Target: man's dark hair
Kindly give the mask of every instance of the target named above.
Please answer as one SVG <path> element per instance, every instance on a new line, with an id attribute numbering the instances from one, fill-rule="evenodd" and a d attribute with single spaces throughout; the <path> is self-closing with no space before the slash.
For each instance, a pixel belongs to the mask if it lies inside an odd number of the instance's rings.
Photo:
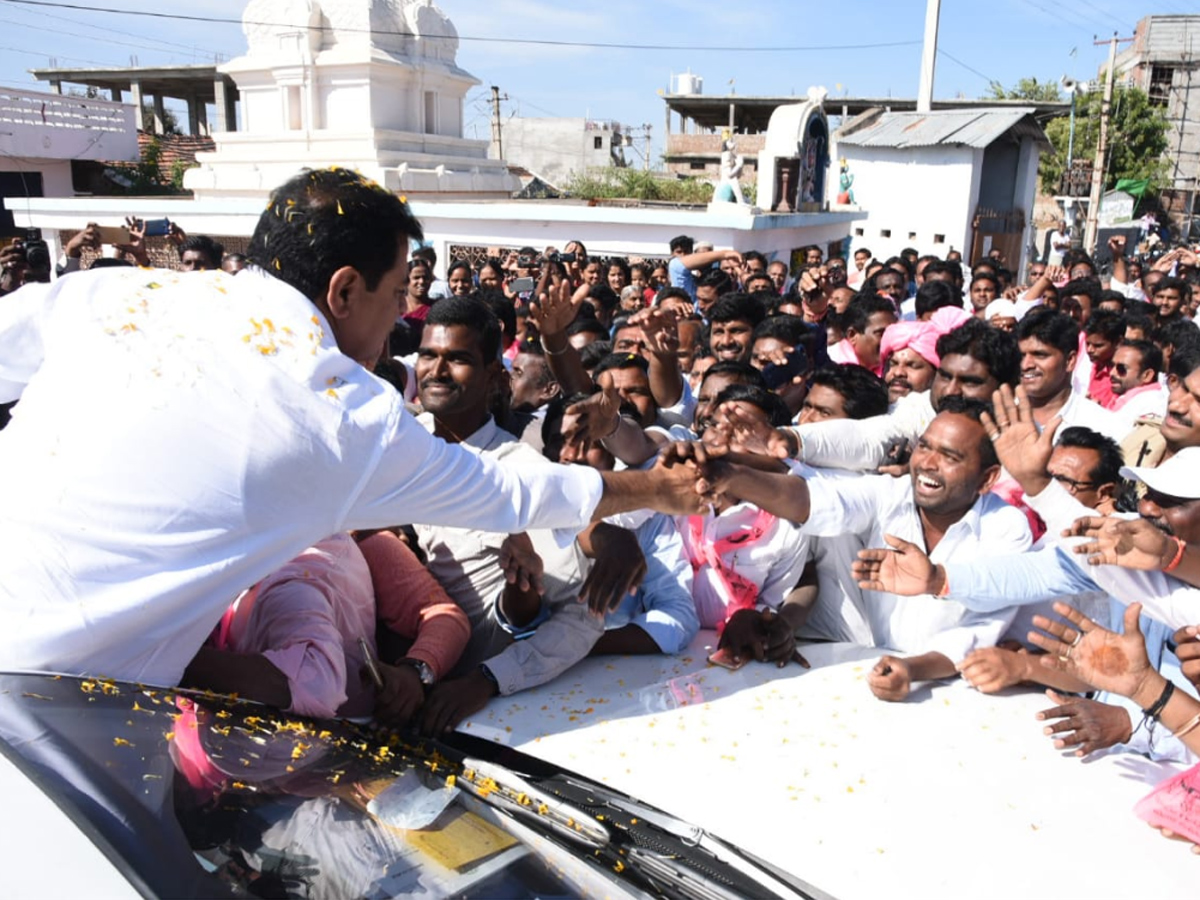
<path id="1" fill-rule="evenodd" d="M 1126 300 L 1124 312 L 1127 318 L 1137 316 L 1154 319 L 1157 314 L 1157 308 L 1154 304 L 1144 300 L 1136 300 L 1131 299 Z"/>
<path id="2" fill-rule="evenodd" d="M 496 317 L 502 328 L 503 334 L 501 344 L 505 343 L 505 338 L 510 340 L 515 338 L 517 331 L 517 312 L 511 300 L 498 290 L 489 290 L 470 295 L 469 299 L 481 302 L 489 308 Z M 440 305 L 441 301 L 439 301 L 435 306 Z"/>
<path id="3" fill-rule="evenodd" d="M 907 259 L 902 255 L 894 256 L 885 261 L 884 267 L 896 271 L 897 264 L 905 270 L 899 275 L 905 276 L 911 281 L 913 277 L 913 262 Z"/>
<path id="4" fill-rule="evenodd" d="M 869 370 L 860 366 L 832 365 L 817 369 L 809 379 L 810 386 L 823 386 L 839 394 L 843 399 L 843 406 L 849 419 L 858 420 L 886 414 L 889 405 L 887 387 L 884 381 Z"/>
<path id="5" fill-rule="evenodd" d="M 849 303 L 843 315 L 843 325 L 845 330 L 853 329 L 860 334 L 866 331 L 871 316 L 880 313 L 896 314 L 896 308 L 890 299 L 873 294 L 861 294 Z"/>
<path id="6" fill-rule="evenodd" d="M 765 319 L 755 327 L 752 337 L 752 343 L 762 338 L 773 338 L 781 342 L 792 346 L 803 345 L 809 342 L 812 335 L 802 317 L 791 315 L 775 315 Z"/>
<path id="7" fill-rule="evenodd" d="M 1098 305 L 1102 290 L 1099 282 L 1092 278 L 1078 278 L 1069 282 L 1059 289 L 1059 296 L 1064 299 L 1071 296 L 1083 295 L 1089 298 L 1094 308 Z"/>
<path id="8" fill-rule="evenodd" d="M 1200 347 L 1190 346 L 1173 352 L 1169 366 L 1169 374 L 1181 381 L 1187 378 L 1200 367 Z"/>
<path id="9" fill-rule="evenodd" d="M 941 260 L 929 264 L 923 271 L 923 277 L 928 282 L 930 275 L 947 274 L 950 276 L 953 283 L 959 285 L 963 283 L 964 278 L 961 264 L 955 261 L 949 260 Z"/>
<path id="10" fill-rule="evenodd" d="M 744 362 L 732 360 L 716 362 L 706 370 L 701 381 L 701 385 L 710 377 L 716 375 L 723 375 L 738 379 L 739 383 L 750 385 L 766 389 L 765 381 L 760 370 Z"/>
<path id="11" fill-rule="evenodd" d="M 377 288 L 384 275 L 396 266 L 398 255 L 407 251 L 401 240 L 423 238 L 422 228 L 405 203 L 379 185 L 348 169 L 334 168 L 300 173 L 276 189 L 266 210 L 261 214 L 246 255 L 258 266 L 314 301 L 326 292 L 333 274 L 346 265 L 359 271 L 369 291 Z"/>
<path id="12" fill-rule="evenodd" d="M 1163 355 L 1161 349 L 1150 340 L 1122 340 L 1118 347 L 1128 347 L 1139 354 L 1139 368 L 1144 371 L 1148 369 L 1160 374 L 1163 368 Z"/>
<path id="13" fill-rule="evenodd" d="M 208 269 L 219 269 L 224 255 L 224 246 L 207 235 L 198 234 L 187 237 L 179 247 L 179 254 L 181 258 L 186 251 L 198 252 L 206 258 Z"/>
<path id="14" fill-rule="evenodd" d="M 501 323 L 488 304 L 479 302 L 468 297 L 449 296 L 440 300 L 430 308 L 425 324 L 427 331 L 430 326 L 463 326 L 472 331 L 478 338 L 484 361 L 490 362 L 499 358 L 501 343 Z"/>
<path id="15" fill-rule="evenodd" d="M 742 254 L 743 265 L 752 260 L 761 262 L 764 268 L 764 272 L 768 264 L 768 260 L 764 254 L 756 250 L 749 250 Z"/>
<path id="16" fill-rule="evenodd" d="M 674 254 L 681 252 L 685 255 L 692 254 L 694 246 L 694 239 L 685 235 L 675 236 L 671 241 L 669 245 L 671 253 Z"/>
<path id="17" fill-rule="evenodd" d="M 411 260 L 421 259 L 428 263 L 431 269 L 437 266 L 437 255 L 433 246 L 422 246 L 418 248 L 411 253 Z"/>
<path id="18" fill-rule="evenodd" d="M 1165 277 L 1155 285 L 1152 292 L 1152 296 L 1164 290 L 1173 288 L 1178 291 L 1184 305 L 1190 301 L 1192 293 L 1192 287 L 1190 283 L 1184 279 L 1172 277 Z"/>
<path id="19" fill-rule="evenodd" d="M 767 414 L 770 424 L 774 427 L 784 427 L 790 425 L 792 417 L 787 405 L 778 395 L 763 388 L 739 383 L 730 383 L 714 399 L 714 408 L 726 402 L 745 402 L 754 405 Z"/>
<path id="20" fill-rule="evenodd" d="M 769 275 L 764 272 L 753 274 L 746 278 L 744 283 L 745 291 L 757 296 L 761 295 L 768 303 L 777 295 L 774 284 Z M 761 284 L 765 282 L 765 285 L 761 287 L 751 287 L 752 284 Z"/>
<path id="21" fill-rule="evenodd" d="M 974 284 L 978 282 L 991 282 L 996 292 L 1000 293 L 1000 284 L 999 279 L 995 274 L 988 272 L 981 272 L 973 275 L 969 286 L 973 288 Z"/>
<path id="22" fill-rule="evenodd" d="M 900 251 L 899 255 L 901 258 L 908 259 L 912 263 L 919 261 L 919 251 L 912 247 L 906 247 Z"/>
<path id="23" fill-rule="evenodd" d="M 761 302 L 749 294 L 737 292 L 723 295 L 714 303 L 709 312 L 709 323 L 728 322 L 738 320 L 748 322 L 753 329 L 766 317 L 766 310 Z"/>
<path id="24" fill-rule="evenodd" d="M 610 311 L 618 307 L 619 303 L 619 296 L 605 283 L 599 283 L 589 288 L 588 297 L 598 310 Z"/>
<path id="25" fill-rule="evenodd" d="M 595 367 L 601 361 L 612 353 L 612 342 L 604 338 L 604 340 L 597 340 L 585 345 L 579 352 L 581 365 L 587 371 L 594 374 Z"/>
<path id="26" fill-rule="evenodd" d="M 728 273 L 723 270 L 716 268 L 705 273 L 696 283 L 696 287 L 711 287 L 716 288 L 718 297 L 733 291 L 735 287 L 732 279 Z"/>
<path id="27" fill-rule="evenodd" d="M 947 307 L 962 308 L 962 296 L 956 289 L 946 282 L 938 280 L 926 280 L 917 291 L 915 299 L 915 313 L 918 319 L 930 314 L 938 309 Z"/>
<path id="28" fill-rule="evenodd" d="M 1093 276 L 1096 274 L 1096 267 L 1094 262 L 1090 255 L 1085 251 L 1081 249 L 1075 250 L 1068 250 L 1064 255 L 1063 266 L 1068 272 L 1073 268 L 1079 265 L 1085 265 L 1089 267 Z"/>
<path id="29" fill-rule="evenodd" d="M 1127 311 L 1124 315 L 1126 330 L 1133 329 L 1138 330 L 1148 338 L 1152 336 L 1155 330 L 1155 323 L 1152 317 L 1141 315 L 1133 315 Z"/>
<path id="30" fill-rule="evenodd" d="M 1121 312 L 1125 312 L 1129 301 L 1123 294 L 1118 291 L 1108 289 L 1100 290 L 1099 298 L 1097 304 L 1109 302 L 1118 302 L 1121 308 Z"/>
<path id="31" fill-rule="evenodd" d="M 869 259 L 873 258 L 873 253 L 868 248 L 864 247 L 859 247 L 853 251 L 853 256 L 857 256 L 859 254 L 865 254 Z"/>
<path id="32" fill-rule="evenodd" d="M 990 416 L 994 415 L 992 405 L 976 398 L 969 398 L 959 395 L 950 395 L 943 398 L 937 414 L 949 413 L 966 416 L 982 424 L 982 414 L 986 412 Z M 982 464 L 984 469 L 1000 465 L 993 443 L 987 434 L 986 429 L 982 429 L 983 433 L 979 443 L 979 450 Z"/>
<path id="33" fill-rule="evenodd" d="M 607 340 L 609 336 L 609 331 L 597 320 L 593 318 L 577 318 L 568 325 L 565 332 L 568 337 L 578 334 L 583 333 L 594 335 L 594 340 Z"/>
<path id="34" fill-rule="evenodd" d="M 1072 426 L 1061 430 L 1056 439 L 1057 445 L 1061 447 L 1072 447 L 1096 451 L 1099 456 L 1097 463 L 1088 473 L 1088 480 L 1099 486 L 1118 483 L 1120 479 L 1120 470 L 1124 463 L 1120 448 L 1114 440 L 1089 428 L 1078 426 Z"/>
<path id="35" fill-rule="evenodd" d="M 941 361 L 952 355 L 968 356 L 982 363 L 999 383 L 1015 386 L 1018 382 L 1020 371 L 1020 354 L 1016 338 L 1009 332 L 991 327 L 980 319 L 972 318 L 953 330 L 939 337 L 936 343 L 936 351 Z"/>
<path id="36" fill-rule="evenodd" d="M 649 364 L 647 360 L 637 354 L 623 353 L 610 353 L 597 364 L 593 372 L 593 378 L 597 378 L 602 372 L 617 369 L 639 368 L 644 372 L 648 373 Z"/>
<path id="37" fill-rule="evenodd" d="M 1067 356 L 1078 352 L 1079 327 L 1076 321 L 1067 314 L 1043 308 L 1038 308 L 1029 312 L 1019 323 L 1017 329 L 1018 342 L 1031 338 L 1056 349 Z"/>
<path id="38" fill-rule="evenodd" d="M 978 260 L 972 265 L 971 270 L 972 276 L 979 274 L 979 269 L 986 269 L 994 276 L 998 274 L 999 264 L 994 260 L 988 257 L 985 257 Z"/>
<path id="39" fill-rule="evenodd" d="M 1188 319 L 1177 319 L 1154 330 L 1151 339 L 1161 347 L 1171 346 L 1175 352 L 1185 347 L 1200 346 L 1200 328 L 1192 321 Z"/>
<path id="40" fill-rule="evenodd" d="M 1110 342 L 1117 343 L 1123 338 L 1125 331 L 1125 319 L 1121 314 L 1106 310 L 1097 310 L 1091 314 L 1084 330 L 1087 335 L 1098 334 Z"/>

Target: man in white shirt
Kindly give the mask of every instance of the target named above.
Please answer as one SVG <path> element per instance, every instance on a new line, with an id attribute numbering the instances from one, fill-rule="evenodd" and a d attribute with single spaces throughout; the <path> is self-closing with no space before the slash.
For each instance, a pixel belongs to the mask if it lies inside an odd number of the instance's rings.
<path id="1" fill-rule="evenodd" d="M 1025 516 L 989 491 L 1001 468 L 979 417 L 985 404 L 960 398 L 948 398 L 920 439 L 910 461 L 910 479 L 896 479 L 889 476 L 866 476 L 856 479 L 809 479 L 807 509 L 799 509 L 793 518 L 803 523 L 802 530 L 811 535 L 860 534 L 868 547 L 882 546 L 885 533 L 924 547 L 933 558 L 966 562 L 1000 552 L 1017 553 L 1030 547 L 1031 537 Z M 885 591 L 863 591 L 864 609 L 876 644 L 907 656 L 884 655 L 869 676 L 870 689 L 883 700 L 904 700 L 915 681 L 954 677 L 957 663 L 975 648 L 995 645 L 1008 626 L 1014 611 L 1000 607 L 979 615 L 966 606 L 931 596 L 904 599 Z"/>
<path id="2" fill-rule="evenodd" d="M 1119 344 L 1113 357 L 1113 370 L 1110 380 L 1115 400 L 1110 410 L 1120 418 L 1127 430 L 1131 430 L 1140 418 L 1149 417 L 1161 420 L 1165 414 L 1170 392 L 1160 379 L 1160 373 L 1163 368 L 1162 351 L 1153 342 L 1142 340 L 1132 341 L 1126 340 Z"/>
<path id="3" fill-rule="evenodd" d="M 1048 256 L 1046 261 L 1049 266 L 1062 266 L 1065 254 L 1071 247 L 1070 231 L 1065 220 L 1059 220 L 1056 224 L 1055 230 L 1051 232 L 1049 244 L 1050 244 Z"/>
<path id="4" fill-rule="evenodd" d="M 342 530 L 388 526 L 402 520 L 469 524 L 512 533 L 534 526 L 578 530 L 590 519 L 648 505 L 673 514 L 701 506 L 685 471 L 610 473 L 561 466 L 522 471 L 490 462 L 430 436 L 405 410 L 401 396 L 362 366 L 377 360 L 398 313 L 407 274 L 406 243 L 422 233 L 404 202 L 355 172 L 330 169 L 301 173 L 276 191 L 257 228 L 248 254 L 258 267 L 236 275 L 119 269 L 76 274 L 14 293 L 0 307 L 0 402 L 21 400 L 0 444 L 0 547 L 0 667 L 97 674 L 173 685 L 234 597 L 320 539 Z"/>

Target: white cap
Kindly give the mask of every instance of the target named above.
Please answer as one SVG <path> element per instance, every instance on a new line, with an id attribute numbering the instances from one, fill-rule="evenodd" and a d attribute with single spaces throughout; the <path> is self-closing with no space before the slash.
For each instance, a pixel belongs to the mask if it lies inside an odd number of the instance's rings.
<path id="1" fill-rule="evenodd" d="M 1005 318 L 1018 318 L 1016 303 L 1010 300 L 1002 298 L 998 298 L 990 302 L 985 311 L 984 318 L 988 321 L 997 316 Z"/>
<path id="2" fill-rule="evenodd" d="M 1157 493 L 1185 500 L 1200 500 L 1200 447 L 1190 447 L 1181 450 L 1165 462 L 1156 467 L 1122 467 L 1119 474 L 1125 478 L 1140 481 Z"/>

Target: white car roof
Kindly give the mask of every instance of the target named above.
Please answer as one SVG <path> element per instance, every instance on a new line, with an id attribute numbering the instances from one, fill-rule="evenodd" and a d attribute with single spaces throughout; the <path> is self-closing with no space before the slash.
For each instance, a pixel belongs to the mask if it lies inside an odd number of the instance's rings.
<path id="1" fill-rule="evenodd" d="M 1086 763 L 1055 749 L 1034 714 L 1053 705 L 1039 690 L 1015 690 L 992 696 L 979 694 L 959 679 L 920 685 L 904 703 L 885 703 L 872 696 L 865 679 L 881 651 L 846 645 L 805 645 L 802 651 L 815 668 L 753 663 L 735 673 L 705 664 L 716 642 L 713 632 L 703 632 L 681 656 L 590 658 L 547 686 L 494 700 L 459 730 L 503 743 L 589 777 L 694 823 L 839 898 L 888 898 L 1057 896 L 1063 898 L 1183 896 L 1195 893 L 1190 846 L 1163 838 L 1133 814 L 1134 803 L 1180 767 L 1112 751 Z"/>

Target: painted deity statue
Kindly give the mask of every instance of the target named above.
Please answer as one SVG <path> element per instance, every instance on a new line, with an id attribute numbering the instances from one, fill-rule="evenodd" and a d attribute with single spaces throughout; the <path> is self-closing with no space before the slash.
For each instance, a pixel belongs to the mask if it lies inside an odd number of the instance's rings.
<path id="1" fill-rule="evenodd" d="M 715 189 L 713 199 L 717 202 L 731 202 L 744 205 L 746 202 L 743 195 L 739 179 L 744 167 L 744 158 L 736 152 L 736 142 L 732 135 L 727 133 L 722 145 L 722 151 L 720 165 L 720 177 Z"/>
<path id="2" fill-rule="evenodd" d="M 839 192 L 837 200 L 839 205 L 854 205 L 856 201 L 852 187 L 854 180 L 854 176 L 850 174 L 848 161 L 845 157 L 840 160 Z"/>

